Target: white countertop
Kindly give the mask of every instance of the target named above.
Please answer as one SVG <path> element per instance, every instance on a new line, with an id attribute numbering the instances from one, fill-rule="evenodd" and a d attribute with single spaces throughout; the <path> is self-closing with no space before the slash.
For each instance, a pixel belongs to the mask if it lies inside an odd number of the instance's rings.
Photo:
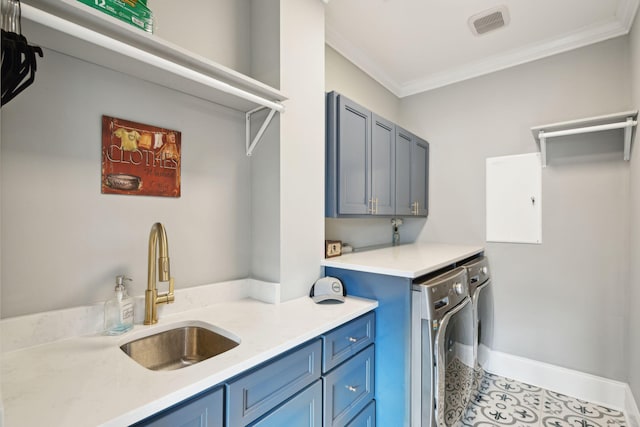
<path id="1" fill-rule="evenodd" d="M 338 257 L 325 259 L 322 263 L 323 266 L 409 278 L 415 278 L 433 272 L 454 262 L 459 261 L 482 252 L 484 248 L 480 246 L 441 244 L 431 243 L 414 243 L 367 251 L 348 253 Z"/>
<path id="2" fill-rule="evenodd" d="M 5 424 L 10 427 L 57 426 L 125 426 L 145 418 L 206 389 L 363 314 L 376 308 L 378 302 L 351 297 L 343 304 L 323 305 L 314 304 L 309 298 L 305 297 L 279 304 L 269 304 L 250 299 L 244 299 L 161 317 L 157 325 L 150 326 L 136 325 L 130 333 L 116 337 L 97 335 L 71 338 L 2 354 L 1 377 Z M 177 322 L 210 323 L 241 338 L 241 344 L 232 350 L 192 366 L 174 371 L 151 371 L 139 365 L 120 350 L 119 346 L 128 341 L 173 327 Z"/>

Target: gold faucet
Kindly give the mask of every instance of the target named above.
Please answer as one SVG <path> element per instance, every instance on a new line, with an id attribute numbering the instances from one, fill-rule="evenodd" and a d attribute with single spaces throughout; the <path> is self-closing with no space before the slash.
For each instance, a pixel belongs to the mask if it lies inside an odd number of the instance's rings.
<path id="1" fill-rule="evenodd" d="M 144 324 L 149 325 L 157 323 L 158 319 L 157 306 L 159 304 L 174 302 L 174 279 L 170 275 L 170 266 L 168 254 L 168 243 L 165 228 L 161 223 L 156 223 L 152 226 L 149 238 L 148 263 L 148 285 L 145 294 L 145 315 Z M 169 281 L 169 291 L 159 295 L 157 291 L 157 280 L 162 282 Z M 156 267 L 156 248 L 159 244 L 158 269 L 158 277 L 156 281 L 155 265 Z"/>

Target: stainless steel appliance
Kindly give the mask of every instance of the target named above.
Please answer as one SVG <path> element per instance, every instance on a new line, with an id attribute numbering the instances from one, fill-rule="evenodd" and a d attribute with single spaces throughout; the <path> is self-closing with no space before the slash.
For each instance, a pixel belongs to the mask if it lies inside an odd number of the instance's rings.
<path id="1" fill-rule="evenodd" d="M 463 416 L 472 392 L 475 363 L 473 349 L 474 336 L 472 303 L 468 291 L 468 280 L 466 268 L 459 267 L 434 277 L 415 280 L 412 286 L 411 414 L 411 427 L 445 427 L 452 426 Z"/>
<path id="2" fill-rule="evenodd" d="M 490 271 L 487 257 L 482 256 L 466 262 L 462 265 L 467 271 L 469 292 L 472 302 L 473 309 L 474 339 L 474 356 L 476 369 L 484 367 L 493 344 L 493 301 Z"/>

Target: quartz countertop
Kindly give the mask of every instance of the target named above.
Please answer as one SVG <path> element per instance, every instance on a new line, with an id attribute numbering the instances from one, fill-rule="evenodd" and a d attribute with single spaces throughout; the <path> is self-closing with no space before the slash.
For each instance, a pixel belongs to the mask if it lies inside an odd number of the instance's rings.
<path id="1" fill-rule="evenodd" d="M 247 298 L 160 317 L 158 325 L 148 326 L 136 325 L 132 331 L 117 337 L 98 335 L 75 337 L 8 352 L 2 354 L 1 379 L 5 426 L 17 427 L 85 425 L 83 426 L 124 426 L 138 421 L 224 381 L 277 355 L 376 308 L 377 302 L 348 296 L 344 304 L 316 305 L 307 296 L 279 304 L 270 304 Z M 139 365 L 118 348 L 129 341 L 174 327 L 180 323 L 208 323 L 240 337 L 242 343 L 232 350 L 189 367 L 172 371 L 151 371 Z"/>
<path id="2" fill-rule="evenodd" d="M 482 246 L 429 243 L 414 243 L 366 251 L 349 253 L 336 257 L 323 260 L 323 266 L 409 278 L 415 278 L 438 270 L 443 267 L 485 251 Z"/>

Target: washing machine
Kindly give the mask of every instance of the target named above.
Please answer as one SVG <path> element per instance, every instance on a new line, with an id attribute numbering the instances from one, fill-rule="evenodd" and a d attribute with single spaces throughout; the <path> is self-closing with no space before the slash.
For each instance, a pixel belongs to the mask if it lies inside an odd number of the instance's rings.
<path id="1" fill-rule="evenodd" d="M 412 302 L 411 394 L 411 427 L 452 427 L 464 414 L 470 399 L 473 385 L 475 363 L 473 349 L 474 335 L 472 303 L 468 291 L 468 283 L 467 270 L 462 266 L 433 277 L 415 280 L 412 285 Z"/>
<path id="2" fill-rule="evenodd" d="M 482 256 L 466 262 L 462 265 L 467 271 L 469 294 L 471 298 L 473 311 L 474 335 L 474 350 L 475 368 L 477 369 L 485 367 L 491 349 L 493 345 L 493 298 L 488 257 Z"/>

